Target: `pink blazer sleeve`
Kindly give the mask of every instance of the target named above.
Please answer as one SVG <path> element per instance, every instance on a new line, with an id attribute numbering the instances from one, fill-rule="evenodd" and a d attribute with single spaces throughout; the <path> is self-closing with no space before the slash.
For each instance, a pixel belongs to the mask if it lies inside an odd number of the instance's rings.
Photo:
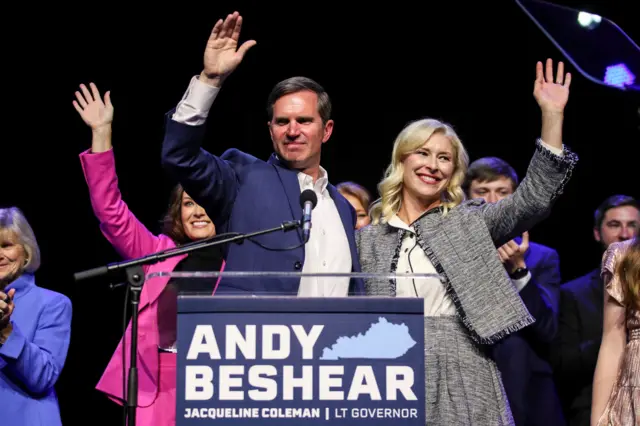
<path id="1" fill-rule="evenodd" d="M 122 199 L 118 184 L 118 180 L 115 169 L 115 160 L 113 150 L 100 153 L 93 153 L 88 150 L 80 154 L 80 160 L 89 191 L 92 208 L 100 224 L 100 228 L 103 234 L 123 258 L 128 259 L 139 257 L 155 252 L 160 242 L 160 238 L 152 234 L 134 215 Z"/>

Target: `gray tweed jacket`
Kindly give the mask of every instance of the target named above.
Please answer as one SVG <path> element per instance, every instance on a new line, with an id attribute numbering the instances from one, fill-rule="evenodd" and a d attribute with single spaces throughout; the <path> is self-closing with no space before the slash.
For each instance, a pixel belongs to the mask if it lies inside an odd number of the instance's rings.
<path id="1" fill-rule="evenodd" d="M 498 257 L 496 248 L 526 231 L 549 215 L 554 202 L 562 192 L 579 157 L 565 146 L 563 156 L 557 156 L 543 146 L 538 139 L 526 176 L 514 194 L 496 203 L 487 203 L 479 199 L 465 201 L 445 214 L 440 207 L 429 210 L 412 224 L 417 234 L 417 241 L 446 283 L 446 291 L 454 302 L 458 314 L 475 341 L 482 344 L 494 343 L 509 334 L 529 325 L 535 321 L 524 305 Z M 383 223 L 361 228 L 356 234 L 356 239 L 363 273 L 395 273 L 404 231 Z M 395 280 L 365 279 L 367 295 L 396 296 Z"/>

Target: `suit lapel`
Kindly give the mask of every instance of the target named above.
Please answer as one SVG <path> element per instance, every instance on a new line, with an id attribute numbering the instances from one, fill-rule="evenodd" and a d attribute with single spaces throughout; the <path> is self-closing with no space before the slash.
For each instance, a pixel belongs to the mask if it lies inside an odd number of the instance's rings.
<path id="1" fill-rule="evenodd" d="M 301 220 L 303 212 L 300 203 L 300 197 L 301 191 L 296 172 L 285 167 L 276 156 L 275 154 L 272 154 L 268 161 L 274 168 L 281 182 L 287 198 L 292 216 L 294 220 Z M 296 230 L 301 243 L 302 241 L 302 232 L 300 228 Z"/>
<path id="2" fill-rule="evenodd" d="M 146 306 L 155 302 L 166 286 L 171 277 L 167 276 L 159 276 L 145 280 L 144 287 L 145 291 L 141 292 L 140 309 L 141 310 Z M 169 273 L 173 271 L 178 263 L 187 256 L 186 254 L 167 258 L 167 259 L 157 264 L 151 265 L 146 274 L 149 275 L 153 273 Z"/>

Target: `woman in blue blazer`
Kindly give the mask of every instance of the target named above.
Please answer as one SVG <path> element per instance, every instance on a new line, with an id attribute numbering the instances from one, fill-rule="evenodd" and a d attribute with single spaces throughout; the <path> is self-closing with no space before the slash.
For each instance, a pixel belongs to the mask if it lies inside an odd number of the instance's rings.
<path id="1" fill-rule="evenodd" d="M 40 264 L 40 254 L 36 238 L 27 220 L 18 208 L 0 209 L 0 400 L 2 404 L 1 423 L 14 426 L 62 425 L 56 393 L 54 387 L 64 366 L 69 345 L 72 311 L 71 302 L 66 296 L 37 286 L 34 275 Z"/>

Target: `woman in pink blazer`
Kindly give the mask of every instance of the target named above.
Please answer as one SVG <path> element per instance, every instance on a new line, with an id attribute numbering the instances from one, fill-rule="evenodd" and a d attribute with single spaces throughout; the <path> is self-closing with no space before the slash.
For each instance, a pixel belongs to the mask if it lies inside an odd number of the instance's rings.
<path id="1" fill-rule="evenodd" d="M 93 210 L 100 223 L 101 232 L 124 259 L 135 258 L 215 235 L 215 226 L 203 208 L 197 204 L 178 185 L 172 193 L 169 209 L 164 220 L 163 233 L 154 235 L 130 212 L 119 191 L 111 140 L 111 127 L 114 109 L 110 100 L 110 93 L 106 92 L 103 102 L 96 86 L 92 82 L 89 89 L 81 84 L 73 104 L 83 120 L 92 130 L 92 148 L 79 155 L 89 191 Z M 146 281 L 141 294 L 139 309 L 138 367 L 138 404 L 136 422 L 138 426 L 155 425 L 175 425 L 176 377 L 175 331 L 176 323 L 176 291 L 214 292 L 217 284 L 200 280 L 181 280 L 158 277 Z M 145 273 L 205 270 L 215 271 L 224 269 L 221 250 L 214 247 L 210 249 L 170 258 L 153 265 L 145 266 Z M 123 342 L 121 341 L 96 387 L 117 403 L 123 404 L 126 397 L 123 393 Z M 131 329 L 129 324 L 125 334 L 126 348 L 130 348 Z M 129 350 L 126 351 L 126 368 L 129 364 Z M 203 284 L 209 288 L 192 288 Z"/>

